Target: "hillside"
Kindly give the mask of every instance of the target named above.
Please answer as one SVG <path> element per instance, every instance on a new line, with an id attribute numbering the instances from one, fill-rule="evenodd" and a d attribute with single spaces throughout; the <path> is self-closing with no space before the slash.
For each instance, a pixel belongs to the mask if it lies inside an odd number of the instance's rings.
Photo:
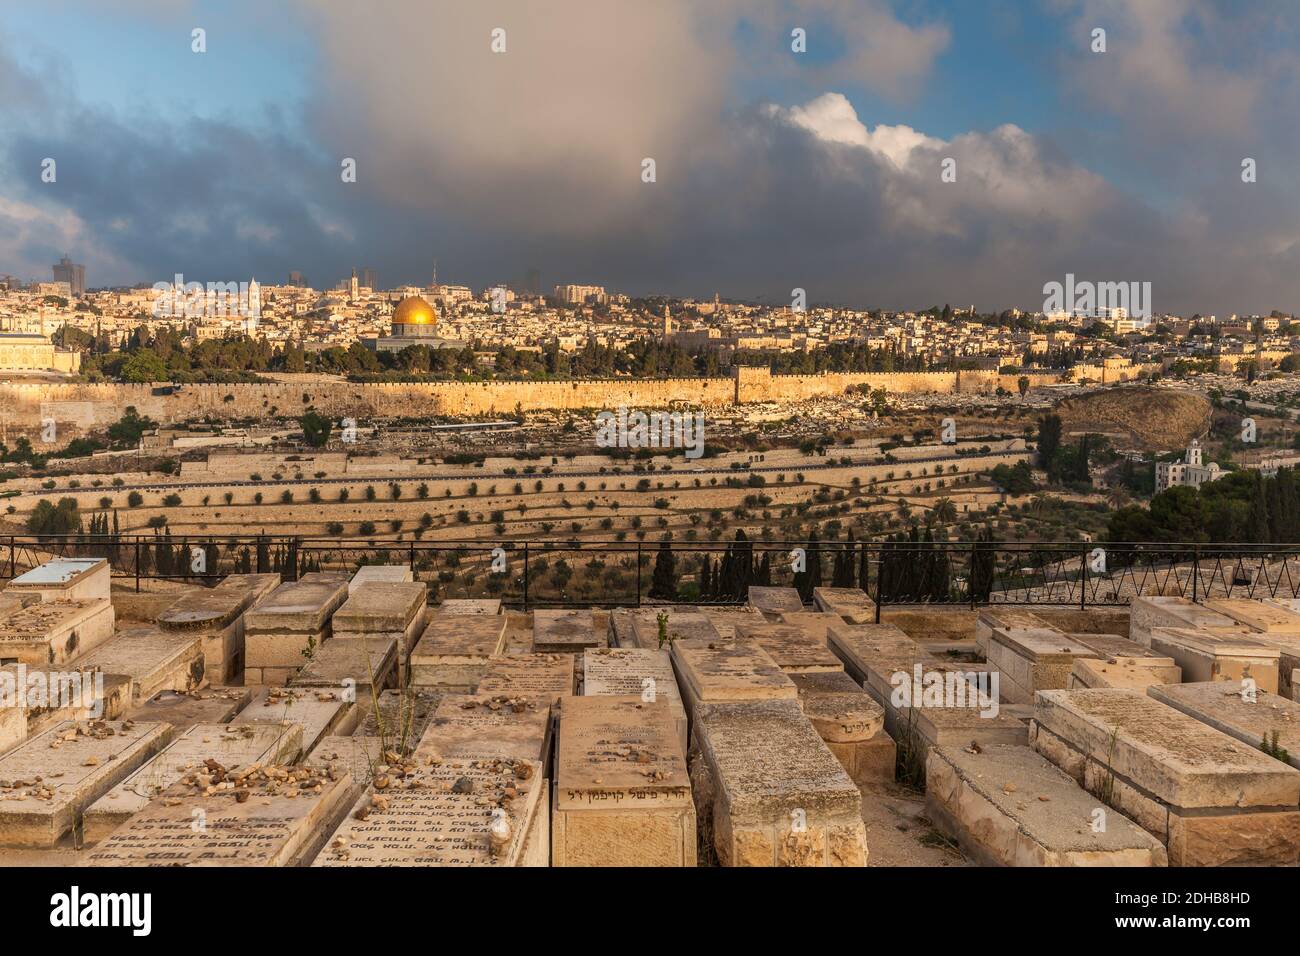
<path id="1" fill-rule="evenodd" d="M 1203 397 L 1192 393 L 1150 388 L 1112 388 L 1064 400 L 1055 410 L 1062 420 L 1064 434 L 1096 432 L 1112 435 L 1119 446 L 1131 445 L 1148 450 L 1170 450 L 1183 447 L 1192 439 L 1203 436 L 1209 427 L 1212 405 Z"/>

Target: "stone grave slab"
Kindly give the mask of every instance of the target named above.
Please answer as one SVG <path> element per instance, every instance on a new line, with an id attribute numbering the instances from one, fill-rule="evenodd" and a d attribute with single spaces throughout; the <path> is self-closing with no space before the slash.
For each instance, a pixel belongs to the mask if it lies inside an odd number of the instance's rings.
<path id="1" fill-rule="evenodd" d="M 555 704 L 563 698 L 575 694 L 575 654 L 541 654 L 531 653 L 505 656 L 492 659 L 478 685 L 478 693 L 511 696 L 530 696 L 544 698 Z"/>
<path id="2" fill-rule="evenodd" d="M 128 719 L 165 722 L 171 724 L 178 732 L 197 724 L 218 724 L 228 722 L 251 701 L 253 692 L 250 688 L 210 686 L 185 693 L 168 690 L 161 691 L 143 702 L 132 706 L 125 715 Z"/>
<path id="3" fill-rule="evenodd" d="M 159 615 L 157 623 L 161 630 L 201 635 L 206 673 L 210 681 L 224 684 L 242 677 L 244 662 L 244 615 L 248 609 L 256 606 L 280 585 L 280 576 L 276 574 L 230 574 L 211 589 L 201 588 L 188 592 Z"/>
<path id="4" fill-rule="evenodd" d="M 69 665 L 40 667 L 12 663 L 0 668 L 0 711 L 8 712 L 0 720 L 8 729 L 1 735 L 11 745 L 66 721 L 115 720 L 122 718 L 131 703 L 132 687 L 128 677 Z M 21 725 L 15 714 L 24 717 Z"/>
<path id="5" fill-rule="evenodd" d="M 438 606 L 437 613 L 447 615 L 498 615 L 502 613 L 501 601 L 497 599 L 446 599 Z"/>
<path id="6" fill-rule="evenodd" d="M 554 866 L 694 866 L 696 862 L 696 820 L 685 756 L 675 716 L 666 697 L 649 704 L 639 696 L 587 696 L 567 701 L 560 716 L 551 843 Z"/>
<path id="7" fill-rule="evenodd" d="M 847 673 L 859 684 L 867 686 L 871 663 L 878 663 L 881 655 L 887 655 L 908 670 L 914 662 L 934 660 L 933 656 L 918 643 L 893 624 L 869 624 L 829 627 L 827 634 L 828 644 L 833 653 L 841 660 Z"/>
<path id="8" fill-rule="evenodd" d="M 1153 664 L 1149 662 L 1161 659 L 1124 658 L 1113 660 L 1080 658 L 1075 661 L 1067 689 L 1094 688 L 1126 688 L 1144 692 L 1152 684 L 1177 683 L 1181 682 L 1181 669 L 1175 664 Z"/>
<path id="9" fill-rule="evenodd" d="M 359 721 L 354 735 L 389 739 L 390 745 L 400 748 L 404 740 L 408 750 L 413 750 L 446 694 L 441 691 L 412 687 L 385 690 L 375 699 L 370 701 Z"/>
<path id="10" fill-rule="evenodd" d="M 409 583 L 414 581 L 413 571 L 409 565 L 390 565 L 364 565 L 353 575 L 349 584 L 349 595 L 354 594 L 358 588 L 364 585 L 374 583 Z"/>
<path id="11" fill-rule="evenodd" d="M 1300 704 L 1275 694 L 1258 691 L 1252 700 L 1244 699 L 1239 688 L 1219 682 L 1180 683 L 1147 687 L 1146 694 L 1153 699 L 1176 709 L 1256 749 L 1262 750 L 1265 742 L 1273 747 L 1273 733 L 1277 734 L 1275 746 L 1287 752 L 1287 763 L 1300 770 Z"/>
<path id="12" fill-rule="evenodd" d="M 413 766 L 397 781 L 373 782 L 331 836 L 312 865 L 327 867 L 350 866 L 545 866 L 549 855 L 547 833 L 548 813 L 540 764 L 492 760 L 449 760 L 433 766 Z"/>
<path id="13" fill-rule="evenodd" d="M 328 736 L 321 738 L 302 762 L 306 766 L 328 770 L 337 776 L 347 772 L 357 786 L 368 787 L 382 766 L 388 766 L 387 753 L 396 751 L 385 752 L 383 738 L 356 734 L 350 736 Z"/>
<path id="14" fill-rule="evenodd" d="M 702 834 L 723 866 L 866 866 L 868 853 L 860 792 L 801 711 L 797 700 L 761 700 L 701 705 L 696 715 L 698 756 L 693 757 L 691 777 Z"/>
<path id="15" fill-rule="evenodd" d="M 1043 618 L 1026 608 L 1008 606 L 1006 607 L 987 607 L 979 610 L 976 621 L 975 642 L 982 654 L 986 653 L 988 639 L 993 628 L 1029 628 L 1045 630 L 1057 630 L 1054 626 Z"/>
<path id="16" fill-rule="evenodd" d="M 302 750 L 308 754 L 322 737 L 344 733 L 351 729 L 357 719 L 355 703 L 346 699 L 340 692 L 324 688 L 292 688 L 265 687 L 256 689 L 249 704 L 232 719 L 231 724 L 235 726 L 253 723 L 296 723 L 302 727 Z"/>
<path id="17" fill-rule="evenodd" d="M 1000 676 L 1000 694 L 1003 700 L 1013 703 L 1032 703 L 1036 691 L 1046 689 L 1063 689 L 1067 686 L 1074 661 L 1080 658 L 1097 659 L 1097 652 L 1090 647 L 1054 629 L 1006 627 L 993 627 L 985 646 L 985 656 L 989 666 L 997 670 Z"/>
<path id="18" fill-rule="evenodd" d="M 215 769 L 207 761 L 213 761 L 226 771 L 236 771 L 254 764 L 284 764 L 292 760 L 301 748 L 301 727 L 291 724 L 253 724 L 236 727 L 226 724 L 198 724 L 181 731 L 155 756 L 89 806 L 84 813 L 84 842 L 88 845 L 97 843 L 138 812 L 146 809 L 152 798 L 187 775 L 202 774 L 213 776 Z"/>
<path id="19" fill-rule="evenodd" d="M 323 643 L 330 635 L 330 618 L 347 598 L 347 576 L 310 574 L 297 581 L 281 584 L 256 607 L 245 612 L 245 684 L 284 684 L 305 662 L 305 652 Z"/>
<path id="20" fill-rule="evenodd" d="M 75 841 L 86 808 L 149 759 L 169 741 L 173 729 L 167 724 L 115 721 L 68 722 L 60 723 L 32 737 L 0 757 L 0 844 L 22 847 L 52 847 L 71 832 Z"/>
<path id="21" fill-rule="evenodd" d="M 550 702 L 547 698 L 477 694 L 444 696 L 415 750 L 417 760 L 463 758 L 537 761 L 544 769 L 549 762 L 552 720 Z"/>
<path id="22" fill-rule="evenodd" d="M 737 625 L 737 643 L 751 642 L 764 650 L 786 674 L 829 672 L 843 670 L 843 664 L 825 642 L 824 636 L 819 638 L 814 629 L 788 624 L 765 623 L 760 625 Z"/>
<path id="23" fill-rule="evenodd" d="M 311 657 L 289 682 L 290 687 L 330 687 L 354 694 L 359 705 L 363 707 L 371 695 L 390 687 L 396 682 L 398 655 L 398 638 L 392 634 L 346 640 L 334 637 L 315 649 Z"/>
<path id="24" fill-rule="evenodd" d="M 1293 625 L 1300 620 L 1300 600 L 1289 598 L 1275 598 L 1257 602 L 1249 602 L 1253 607 L 1240 614 L 1233 614 L 1228 606 L 1219 607 L 1216 603 L 1215 608 L 1253 631 L 1253 639 L 1277 648 L 1280 653 L 1278 695 L 1297 700 L 1297 688 L 1292 682 L 1292 673 L 1300 667 L 1300 629 Z M 1271 610 L 1287 615 L 1283 619 L 1264 615 Z"/>
<path id="25" fill-rule="evenodd" d="M 803 602 L 797 590 L 791 587 L 750 586 L 748 590 L 748 606 L 761 613 L 770 621 L 778 620 L 777 616 L 782 612 L 797 611 L 803 610 Z"/>
<path id="26" fill-rule="evenodd" d="M 1142 661 L 1144 666 L 1173 665 L 1172 659 L 1154 652 L 1148 647 L 1115 634 L 1071 633 L 1066 632 L 1065 636 L 1067 640 L 1082 643 L 1095 651 L 1100 659 L 1106 661 Z"/>
<path id="27" fill-rule="evenodd" d="M 895 778 L 896 744 L 884 729 L 884 710 L 848 674 L 842 671 L 789 675 L 796 687 L 802 709 L 818 733 L 855 783 L 888 782 Z"/>
<path id="28" fill-rule="evenodd" d="M 837 615 L 846 623 L 853 624 L 875 623 L 876 605 L 861 588 L 815 587 L 813 591 L 814 606 L 820 611 Z"/>
<path id="29" fill-rule="evenodd" d="M 960 746 L 930 748 L 926 764 L 926 812 L 937 828 L 957 841 L 966 855 L 980 866 L 1107 866 L 1144 867 L 1168 865 L 1166 850 L 1159 841 L 1119 813 L 1103 807 L 1068 775 L 1027 746 L 999 744 L 980 747 L 978 754 Z M 1093 827 L 1099 811 L 1103 814 L 1104 828 Z"/>
<path id="30" fill-rule="evenodd" d="M 637 648 L 598 648 L 587 650 L 584 655 L 584 696 L 638 697 L 650 702 L 662 700 L 669 709 L 684 755 L 688 746 L 688 726 L 686 713 L 674 674 L 669 651 Z"/>
<path id="31" fill-rule="evenodd" d="M 632 630 L 636 647 L 653 650 L 666 650 L 670 643 L 679 640 L 717 640 L 721 638 L 720 633 L 708 616 L 696 610 L 659 609 L 643 609 L 632 613 Z M 660 648 L 658 617 L 659 612 L 667 615 L 666 627 L 667 641 Z"/>
<path id="32" fill-rule="evenodd" d="M 1213 598 L 1205 600 L 1205 607 L 1232 619 L 1236 623 L 1256 633 L 1283 636 L 1300 636 L 1300 614 L 1278 602 L 1241 598 Z"/>
<path id="33" fill-rule="evenodd" d="M 993 673 L 979 665 L 934 661 L 913 663 L 909 671 L 899 666 L 897 660 L 882 659 L 878 671 L 875 664 L 869 676 L 868 691 L 884 708 L 886 729 L 901 748 L 909 748 L 922 757 L 933 746 L 969 746 L 973 741 L 981 745 L 996 743 L 1023 745 L 1028 743 L 1028 727 L 1011 706 L 1003 708 L 994 692 Z"/>
<path id="34" fill-rule="evenodd" d="M 111 570 L 106 558 L 56 558 L 15 577 L 6 588 L 9 595 L 24 598 L 31 596 L 42 602 L 55 601 L 99 601 L 111 599 Z"/>
<path id="35" fill-rule="evenodd" d="M 1173 596 L 1134 596 L 1130 604 L 1130 639 L 1141 645 L 1150 646 L 1151 632 L 1153 628 L 1181 628 L 1206 631 L 1218 635 L 1240 634 L 1244 629 L 1232 619 L 1207 607 L 1192 602 L 1185 598 Z"/>
<path id="36" fill-rule="evenodd" d="M 533 651 L 540 653 L 574 652 L 579 653 L 587 648 L 606 646 L 606 636 L 596 629 L 592 612 L 588 610 L 566 610 L 540 609 L 533 612 L 534 628 Z"/>
<path id="37" fill-rule="evenodd" d="M 706 643 L 680 641 L 673 644 L 671 658 L 679 679 L 679 687 L 688 716 L 694 720 L 697 704 L 727 701 L 776 699 L 797 700 L 797 692 L 794 685 L 771 657 L 757 645 L 738 640 Z"/>
<path id="38" fill-rule="evenodd" d="M 303 865 L 315 856 L 326 834 L 331 832 L 349 805 L 355 786 L 346 772 L 332 779 L 327 771 L 317 768 L 268 765 L 227 775 L 230 789 L 214 789 L 189 782 L 201 775 L 187 776 L 153 798 L 149 805 L 103 839 L 88 855 L 88 865 L 99 867 L 180 867 L 197 866 L 282 867 Z"/>
<path id="39" fill-rule="evenodd" d="M 734 639 L 736 625 L 743 623 L 763 623 L 767 620 L 760 611 L 747 607 L 703 607 L 699 610 L 712 624 L 720 637 L 727 640 Z"/>
<path id="40" fill-rule="evenodd" d="M 1201 630 L 1154 627 L 1149 637 L 1151 650 L 1171 658 L 1181 668 L 1183 680 L 1189 682 L 1216 680 L 1238 682 L 1245 678 L 1254 678 L 1259 689 L 1274 693 L 1278 691 L 1278 674 L 1281 654 L 1277 648 L 1255 639 L 1252 635 L 1223 636 Z"/>
<path id="41" fill-rule="evenodd" d="M 828 632 L 831 627 L 843 627 L 848 626 L 841 616 L 821 611 L 801 611 L 797 612 L 781 612 L 778 623 L 796 627 L 805 632 L 808 636 L 824 646 L 829 645 Z"/>
<path id="42" fill-rule="evenodd" d="M 1300 772 L 1188 715 L 1136 691 L 1117 689 L 1040 691 L 1031 728 L 1031 745 L 1097 797 L 1144 828 L 1166 846 L 1171 866 L 1296 864 L 1300 847 Z"/>
<path id="43" fill-rule="evenodd" d="M 427 586 L 421 582 L 403 583 L 369 583 L 352 589 L 347 600 L 334 612 L 331 623 L 333 637 L 337 638 L 376 635 L 391 635 L 412 640 L 417 637 L 426 617 Z"/>
<path id="44" fill-rule="evenodd" d="M 410 655 L 411 683 L 416 686 L 441 688 L 447 691 L 473 692 L 484 675 L 491 659 L 503 655 L 507 623 L 507 616 L 469 615 L 433 615 Z"/>
<path id="45" fill-rule="evenodd" d="M 162 690 L 170 690 L 184 693 L 203 686 L 205 680 L 202 642 L 199 637 L 181 632 L 167 632 L 151 626 L 127 628 L 75 660 L 75 666 L 128 676 L 131 682 L 133 705 L 143 703 Z"/>
<path id="46" fill-rule="evenodd" d="M 66 664 L 76 656 L 94 648 L 114 634 L 114 611 L 108 600 L 73 601 L 53 600 L 27 605 L 12 611 L 0 621 L 0 664 L 19 663 L 35 666 Z"/>

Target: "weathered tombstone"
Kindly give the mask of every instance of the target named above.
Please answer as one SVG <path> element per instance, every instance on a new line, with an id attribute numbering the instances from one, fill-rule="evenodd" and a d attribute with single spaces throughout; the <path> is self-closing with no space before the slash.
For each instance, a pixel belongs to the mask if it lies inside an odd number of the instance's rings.
<path id="1" fill-rule="evenodd" d="M 333 615 L 331 622 L 332 638 L 395 637 L 408 651 L 422 631 L 427 619 L 427 586 L 421 582 L 403 583 L 368 583 L 351 589 L 349 597 Z"/>
<path id="2" fill-rule="evenodd" d="M 320 739 L 303 761 L 304 765 L 329 771 L 336 776 L 346 772 L 358 786 L 367 787 L 381 768 L 388 766 L 388 758 L 383 738 L 355 734 L 351 736 L 327 736 Z"/>
<path id="3" fill-rule="evenodd" d="M 696 713 L 699 755 L 693 758 L 691 776 L 702 832 L 710 841 L 719 862 L 725 866 L 865 866 L 868 857 L 860 792 L 793 700 L 756 700 L 702 705 Z"/>
<path id="4" fill-rule="evenodd" d="M 1140 661 L 1153 666 L 1158 663 L 1172 664 L 1170 659 L 1154 652 L 1149 648 L 1118 635 L 1093 633 L 1064 633 L 1065 639 L 1085 645 L 1097 653 L 1100 659 L 1110 661 Z"/>
<path id="5" fill-rule="evenodd" d="M 171 724 L 178 732 L 197 724 L 218 724 L 228 722 L 252 700 L 252 690 L 244 687 L 209 687 L 184 693 L 168 690 L 161 691 L 142 703 L 132 706 L 125 714 L 126 719 L 165 722 Z"/>
<path id="6" fill-rule="evenodd" d="M 111 599 L 111 570 L 106 558 L 56 558 L 15 577 L 6 588 L 8 595 L 23 598 L 32 597 L 42 602 L 57 601 L 103 601 Z"/>
<path id="7" fill-rule="evenodd" d="M 736 627 L 737 643 L 751 642 L 765 651 L 785 673 L 823 673 L 843 670 L 843 664 L 827 645 L 824 638 L 804 627 L 787 624 L 764 623 L 757 625 L 742 624 Z"/>
<path id="8" fill-rule="evenodd" d="M 1181 668 L 1183 680 L 1188 682 L 1217 681 L 1237 682 L 1249 678 L 1254 680 L 1258 689 L 1277 694 L 1280 650 L 1255 639 L 1253 635 L 1221 636 L 1211 632 L 1181 628 L 1155 627 L 1149 635 L 1149 646 L 1153 651 L 1169 657 Z"/>
<path id="9" fill-rule="evenodd" d="M 581 652 L 587 648 L 606 646 L 606 636 L 596 630 L 592 610 L 555 610 L 539 609 L 533 612 L 534 624 L 533 651 L 538 653 Z"/>
<path id="10" fill-rule="evenodd" d="M 86 723 L 64 722 L 34 736 L 0 758 L 0 844 L 22 847 L 54 847 L 64 836 L 80 830 L 83 810 L 163 748 L 172 735 L 172 728 L 167 724 L 94 721 Z"/>
<path id="11" fill-rule="evenodd" d="M 401 689 L 384 690 L 376 699 L 370 701 L 355 730 L 355 735 L 382 738 L 399 747 L 404 742 L 410 750 L 418 743 L 441 701 L 446 694 L 441 691 L 411 687 Z"/>
<path id="12" fill-rule="evenodd" d="M 694 866 L 696 861 L 696 821 L 684 752 L 674 716 L 666 698 L 649 704 L 639 696 L 597 696 L 574 698 L 564 705 L 560 718 L 551 842 L 554 866 Z"/>
<path id="13" fill-rule="evenodd" d="M 363 708 L 368 709 L 368 702 L 373 695 L 393 685 L 397 680 L 398 638 L 390 634 L 376 637 L 350 640 L 332 639 L 315 649 L 311 657 L 289 682 L 290 687 L 304 687 L 333 688 L 339 690 L 345 699 L 349 698 Z"/>
<path id="14" fill-rule="evenodd" d="M 524 761 L 478 760 L 449 760 L 432 766 L 418 765 L 405 770 L 399 786 L 371 784 L 316 857 L 313 866 L 545 866 L 549 855 L 547 832 L 549 821 L 539 764 Z"/>
<path id="15" fill-rule="evenodd" d="M 912 662 L 934 660 L 933 656 L 919 644 L 894 625 L 886 624 L 874 625 L 837 626 L 829 628 L 827 634 L 829 647 L 844 665 L 846 672 L 857 682 L 865 687 L 868 683 L 869 665 L 878 660 L 881 654 L 891 654 L 891 660 L 898 660 L 910 669 Z"/>
<path id="16" fill-rule="evenodd" d="M 1142 826 L 1166 846 L 1171 866 L 1296 864 L 1300 848 L 1300 771 L 1139 692 L 1124 690 L 1090 689 L 1070 691 L 1054 690 L 1039 692 L 1030 736 L 1034 748 L 1066 772 L 1102 802 Z"/>
<path id="17" fill-rule="evenodd" d="M 828 747 L 856 784 L 893 781 L 895 775 L 896 745 L 885 731 L 883 709 L 843 670 L 821 673 L 791 674 L 803 711 Z"/>
<path id="18" fill-rule="evenodd" d="M 313 858 L 346 809 L 355 790 L 351 777 L 312 767 L 252 766 L 225 776 L 229 789 L 207 785 L 208 774 L 188 775 L 153 798 L 149 805 L 103 839 L 88 855 L 89 865 L 106 867 L 203 866 L 283 867 L 304 865 Z"/>
<path id="19" fill-rule="evenodd" d="M 551 729 L 550 699 L 537 697 L 512 697 L 478 694 L 474 695 L 448 695 L 443 698 L 415 750 L 417 761 L 428 759 L 474 758 L 535 761 L 545 769 L 550 751 Z"/>
<path id="20" fill-rule="evenodd" d="M 1028 729 L 1025 722 L 1011 709 L 1004 709 L 998 699 L 992 673 L 977 665 L 952 663 L 936 660 L 908 664 L 903 660 L 882 655 L 878 662 L 871 665 L 867 690 L 885 709 L 885 727 L 908 759 L 922 762 L 929 748 L 936 746 L 964 746 L 1000 743 L 1024 745 L 1028 742 Z"/>
<path id="21" fill-rule="evenodd" d="M 446 616 L 436 614 L 431 617 L 422 635 L 410 654 L 410 681 L 414 686 L 440 688 L 449 691 L 472 693 L 485 673 L 490 660 L 503 654 L 507 622 L 505 615 L 490 616 L 486 615 Z"/>
<path id="22" fill-rule="evenodd" d="M 926 814 L 939 830 L 956 840 L 966 855 L 980 866 L 1164 866 L 1168 863 L 1164 845 L 1119 813 L 1111 811 L 1077 785 L 1073 779 L 1027 746 L 996 744 L 975 749 L 956 746 L 930 748 L 926 764 Z"/>
<path id="23" fill-rule="evenodd" d="M 1062 689 L 1067 686 L 1074 661 L 1080 658 L 1097 659 L 1097 651 L 1053 629 L 1006 627 L 993 627 L 985 646 L 985 655 L 989 666 L 997 670 L 1000 676 L 1000 694 L 1003 700 L 1014 703 L 1032 703 L 1036 691 L 1046 689 Z"/>
<path id="24" fill-rule="evenodd" d="M 1217 681 L 1149 686 L 1146 690 L 1147 695 L 1253 747 L 1264 751 L 1266 745 L 1276 758 L 1300 769 L 1300 705 L 1286 698 L 1263 691 L 1244 695 L 1241 689 Z"/>
<path id="25" fill-rule="evenodd" d="M 1278 694 L 1296 700 L 1298 690 L 1292 682 L 1292 673 L 1300 667 L 1300 599 L 1278 598 L 1261 601 L 1244 602 L 1250 607 L 1242 607 L 1237 600 L 1206 603 L 1210 606 L 1252 630 L 1254 639 L 1277 648 L 1280 653 Z"/>
<path id="26" fill-rule="evenodd" d="M 644 609 L 634 613 L 631 623 L 635 647 L 652 650 L 665 650 L 676 640 L 700 640 L 709 641 L 721 639 L 721 635 L 708 616 L 695 610 L 658 609 Z M 660 645 L 659 613 L 665 615 L 663 641 Z"/>
<path id="27" fill-rule="evenodd" d="M 87 845 L 97 843 L 136 813 L 146 809 L 152 798 L 189 774 L 212 774 L 215 769 L 209 761 L 227 771 L 235 771 L 253 764 L 284 764 L 292 760 L 301 748 L 301 728 L 295 724 L 260 724 L 235 727 L 228 724 L 196 724 L 177 734 L 166 747 L 88 807 L 84 814 L 83 840 Z"/>
<path id="28" fill-rule="evenodd" d="M 693 720 L 699 703 L 747 700 L 797 700 L 797 693 L 793 683 L 768 654 L 756 645 L 737 640 L 731 642 L 699 643 L 681 640 L 672 645 L 671 658 L 679 677 L 679 686 L 688 716 Z"/>
<path id="29" fill-rule="evenodd" d="M 845 627 L 847 622 L 839 615 L 823 611 L 800 611 L 796 612 L 782 612 L 778 615 L 779 619 L 778 624 L 792 626 L 802 631 L 820 646 L 828 646 L 828 634 L 831 627 Z"/>
<path id="30" fill-rule="evenodd" d="M 309 574 L 297 581 L 281 584 L 256 607 L 245 613 L 245 684 L 284 684 L 306 661 L 306 655 L 330 636 L 330 617 L 346 601 L 348 581 L 344 575 Z"/>
<path id="31" fill-rule="evenodd" d="M 700 611 L 714 627 L 720 637 L 727 640 L 734 639 L 736 625 L 744 623 L 763 623 L 768 620 L 762 613 L 750 607 L 701 607 Z"/>
<path id="32" fill-rule="evenodd" d="M 1134 596 L 1130 604 L 1130 639 L 1144 646 L 1150 646 L 1151 633 L 1154 628 L 1182 628 L 1207 631 L 1213 634 L 1226 635 L 1242 633 L 1244 629 L 1229 617 L 1184 598 L 1175 596 Z"/>
<path id="33" fill-rule="evenodd" d="M 875 604 L 861 588 L 815 587 L 813 591 L 814 604 L 819 611 L 839 615 L 848 624 L 867 624 L 875 621 Z"/>
<path id="34" fill-rule="evenodd" d="M 122 717 L 132 701 L 132 682 L 127 676 L 66 665 L 37 667 L 24 664 L 10 664 L 0 668 L 0 721 L 7 729 L 1 736 L 13 743 L 42 732 L 54 725 L 68 721 L 115 720 Z M 8 747 L 0 747 L 1 754 Z"/>
<path id="35" fill-rule="evenodd" d="M 111 602 L 104 600 L 71 601 L 53 600 L 24 606 L 12 611 L 0 621 L 0 664 L 23 664 L 38 666 L 66 664 L 76 656 L 94 648 L 114 634 L 114 615 Z"/>
<path id="36" fill-rule="evenodd" d="M 1027 609 L 1012 606 L 982 608 L 978 613 L 976 623 L 975 642 L 981 653 L 987 653 L 987 643 L 992 630 L 996 628 L 1029 628 L 1045 630 L 1055 630 L 1056 628 L 1040 616 Z"/>
<path id="37" fill-rule="evenodd" d="M 501 601 L 497 599 L 446 599 L 438 606 L 437 613 L 445 615 L 487 615 L 492 616 L 501 614 Z"/>
<path id="38" fill-rule="evenodd" d="M 563 698 L 574 694 L 575 682 L 575 655 L 569 654 L 531 654 L 508 655 L 490 660 L 483 676 L 478 685 L 478 692 L 483 694 L 513 696 L 533 696 L 548 699 L 553 704 L 559 703 Z"/>
<path id="39" fill-rule="evenodd" d="M 1067 689 L 1098 688 L 1122 688 L 1144 691 L 1153 684 L 1176 683 L 1181 682 L 1181 669 L 1168 658 L 1126 658 L 1109 660 L 1080 658 L 1074 661 Z"/>
<path id="40" fill-rule="evenodd" d="M 358 588 L 364 585 L 374 583 L 409 583 L 414 581 L 413 571 L 409 565 L 367 565 L 362 567 L 353 575 L 349 584 L 349 596 L 355 593 Z"/>
<path id="41" fill-rule="evenodd" d="M 648 703 L 663 701 L 669 710 L 684 754 L 688 746 L 688 727 L 686 713 L 673 671 L 670 654 L 667 650 L 653 650 L 638 648 L 598 648 L 587 650 L 584 655 L 584 696 L 634 696 Z"/>
<path id="42" fill-rule="evenodd" d="M 302 749 L 309 753 L 321 737 L 343 733 L 350 729 L 357 717 L 355 704 L 346 700 L 338 691 L 321 688 L 292 688 L 264 687 L 256 690 L 250 703 L 233 718 L 231 724 L 235 726 L 252 723 L 273 723 L 292 722 L 302 726 Z"/>
<path id="43" fill-rule="evenodd" d="M 188 592 L 159 615 L 157 625 L 164 631 L 197 634 L 202 641 L 206 675 L 210 681 L 222 684 L 241 678 L 244 665 L 244 615 L 269 595 L 281 583 L 279 574 L 230 574 L 212 589 L 202 588 Z"/>
<path id="44" fill-rule="evenodd" d="M 141 704 L 162 690 L 188 692 L 204 685 L 204 660 L 201 638 L 182 632 L 166 632 L 155 627 L 145 626 L 124 630 L 76 659 L 76 667 L 126 675 L 131 680 L 132 704 Z"/>
<path id="45" fill-rule="evenodd" d="M 748 590 L 748 606 L 763 614 L 769 621 L 776 622 L 780 613 L 790 611 L 799 611 L 803 609 L 803 603 L 796 588 L 788 587 L 750 586 Z"/>

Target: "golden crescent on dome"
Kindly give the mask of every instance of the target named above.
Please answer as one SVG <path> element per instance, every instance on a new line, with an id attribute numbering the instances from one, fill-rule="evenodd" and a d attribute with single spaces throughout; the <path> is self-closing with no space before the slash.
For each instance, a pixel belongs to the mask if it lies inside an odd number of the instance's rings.
<path id="1" fill-rule="evenodd" d="M 392 321 L 394 325 L 433 325 L 437 323 L 438 317 L 433 307 L 423 298 L 419 296 L 409 296 L 401 301 L 394 310 Z"/>

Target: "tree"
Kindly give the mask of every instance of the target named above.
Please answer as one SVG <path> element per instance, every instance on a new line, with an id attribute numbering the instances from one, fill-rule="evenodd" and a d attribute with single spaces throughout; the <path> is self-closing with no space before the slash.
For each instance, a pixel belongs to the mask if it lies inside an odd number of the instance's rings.
<path id="1" fill-rule="evenodd" d="M 675 598 L 677 593 L 677 582 L 676 561 L 668 541 L 663 541 L 660 545 L 656 558 L 649 595 L 652 599 L 671 600 Z"/>
<path id="2" fill-rule="evenodd" d="M 300 422 L 306 444 L 312 447 L 323 447 L 329 440 L 332 427 L 331 421 L 314 411 L 309 411 L 301 417 Z"/>
<path id="3" fill-rule="evenodd" d="M 944 497 L 937 500 L 932 509 L 932 513 L 934 520 L 943 523 L 955 521 L 957 517 L 957 513 L 955 505 L 950 498 Z"/>
<path id="4" fill-rule="evenodd" d="M 168 376 L 166 365 L 161 357 L 150 348 L 143 348 L 128 356 L 122 364 L 120 374 L 122 379 L 127 382 L 141 384 L 165 381 Z"/>
<path id="5" fill-rule="evenodd" d="M 1055 459 L 1060 446 L 1062 427 L 1061 418 L 1055 414 L 1049 414 L 1040 419 L 1037 444 L 1040 461 L 1040 465 L 1048 472 L 1050 480 L 1055 480 Z"/>
<path id="6" fill-rule="evenodd" d="M 134 406 L 127 406 L 118 422 L 111 424 L 108 428 L 108 434 L 111 441 L 119 447 L 137 447 L 145 431 L 154 428 L 156 423 L 148 417 L 141 417 Z"/>
<path id="7" fill-rule="evenodd" d="M 1019 393 L 1022 398 L 1027 394 L 1030 386 L 1030 379 L 1026 376 L 1021 375 L 1017 381 L 1017 385 Z"/>
<path id="8" fill-rule="evenodd" d="M 43 535 L 65 535 L 80 532 L 82 527 L 76 500 L 70 497 L 64 497 L 55 505 L 44 499 L 39 501 L 26 522 L 30 533 Z"/>

